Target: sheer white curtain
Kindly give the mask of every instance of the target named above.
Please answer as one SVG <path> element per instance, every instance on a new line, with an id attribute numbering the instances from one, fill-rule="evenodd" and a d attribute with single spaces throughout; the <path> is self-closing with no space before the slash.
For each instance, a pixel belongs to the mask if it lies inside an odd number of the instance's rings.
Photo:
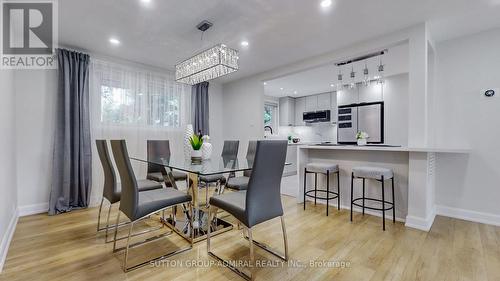
<path id="1" fill-rule="evenodd" d="M 191 87 L 180 83 L 176 83 L 173 75 L 168 73 L 159 73 L 136 67 L 102 60 L 92 60 L 91 68 L 90 95 L 92 139 L 94 144 L 96 139 L 126 139 L 130 156 L 146 157 L 146 140 L 151 139 L 169 139 L 172 153 L 183 155 L 183 134 L 186 126 L 190 121 Z M 102 196 L 103 173 L 95 146 L 93 144 L 93 174 L 92 197 L 95 204 Z M 137 178 L 145 178 L 147 165 L 132 161 Z"/>

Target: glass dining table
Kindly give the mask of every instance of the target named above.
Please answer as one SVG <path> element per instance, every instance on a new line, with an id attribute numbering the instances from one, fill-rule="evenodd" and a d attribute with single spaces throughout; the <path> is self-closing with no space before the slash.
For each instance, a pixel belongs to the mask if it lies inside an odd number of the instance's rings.
<path id="1" fill-rule="evenodd" d="M 177 219 L 178 211 L 174 208 L 171 216 L 165 219 L 161 218 L 162 222 L 190 242 L 191 242 L 191 231 L 194 231 L 194 243 L 205 240 L 208 227 L 211 226 L 211 235 L 217 235 L 232 229 L 233 225 L 222 218 L 216 218 L 213 222 L 209 222 L 206 201 L 204 205 L 201 200 L 204 196 L 200 196 L 200 189 L 209 187 L 199 185 L 199 179 L 201 176 L 224 175 L 228 175 L 252 169 L 253 162 L 245 158 L 235 158 L 213 157 L 210 159 L 199 162 L 194 162 L 190 159 L 170 157 L 172 158 L 157 158 L 133 157 L 132 155 L 131 160 L 157 165 L 163 167 L 162 172 L 167 186 L 177 189 L 179 190 L 171 170 L 175 170 L 187 173 L 189 183 L 186 192 L 192 195 L 193 201 L 193 214 L 190 213 L 189 208 L 183 206 L 182 214 L 185 215 L 183 219 Z M 193 229 L 191 230 L 188 222 L 193 215 Z"/>

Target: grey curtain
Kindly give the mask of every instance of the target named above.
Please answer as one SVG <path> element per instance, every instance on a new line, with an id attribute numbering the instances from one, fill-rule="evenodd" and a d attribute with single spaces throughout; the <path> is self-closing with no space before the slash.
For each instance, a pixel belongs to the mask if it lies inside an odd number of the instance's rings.
<path id="1" fill-rule="evenodd" d="M 73 209 L 84 208 L 89 205 L 91 178 L 91 144 L 89 110 L 89 55 L 62 49 L 57 50 L 59 68 L 58 73 L 58 93 L 56 109 L 56 125 L 53 156 L 53 172 L 49 208 L 50 215 L 71 211 Z"/>
<path id="2" fill-rule="evenodd" d="M 192 116 L 194 132 L 197 133 L 201 131 L 202 135 L 209 135 L 209 95 L 208 90 L 209 86 L 209 82 L 203 82 L 192 86 Z"/>

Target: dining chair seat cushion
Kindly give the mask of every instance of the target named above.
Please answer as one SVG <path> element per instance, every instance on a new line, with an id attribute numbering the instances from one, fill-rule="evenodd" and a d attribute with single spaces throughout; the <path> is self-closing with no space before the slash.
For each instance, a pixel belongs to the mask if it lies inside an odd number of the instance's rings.
<path id="1" fill-rule="evenodd" d="M 246 190 L 248 186 L 248 183 L 250 178 L 245 176 L 241 176 L 237 177 L 232 177 L 228 179 L 226 184 L 225 186 L 230 189 L 237 190 Z"/>
<path id="2" fill-rule="evenodd" d="M 354 177 L 365 178 L 381 180 L 381 179 L 383 175 L 384 179 L 389 179 L 393 178 L 393 171 L 392 169 L 377 167 L 354 167 L 352 170 Z"/>
<path id="3" fill-rule="evenodd" d="M 138 188 L 139 192 L 151 190 L 160 189 L 164 187 L 159 183 L 158 182 L 146 179 L 140 179 L 142 180 L 137 180 Z"/>
<path id="4" fill-rule="evenodd" d="M 137 210 L 132 220 L 135 220 L 141 218 L 154 212 L 165 208 L 179 204 L 184 203 L 190 202 L 192 199 L 191 195 L 173 188 L 164 188 L 162 189 L 158 189 L 147 191 L 139 192 L 138 195 Z"/>
<path id="5" fill-rule="evenodd" d="M 340 167 L 336 164 L 330 163 L 310 163 L 306 165 L 306 168 L 308 172 L 320 173 L 325 174 L 326 174 L 328 170 L 330 173 L 334 172 L 338 172 L 339 168 Z"/>
<path id="6" fill-rule="evenodd" d="M 214 183 L 218 181 L 220 181 L 221 184 L 225 184 L 226 183 L 226 179 L 223 175 L 219 174 L 214 175 L 200 176 L 199 179 L 200 182 L 209 183 Z"/>
<path id="7" fill-rule="evenodd" d="M 246 191 L 237 191 L 225 193 L 221 195 L 215 195 L 210 198 L 209 202 L 210 206 L 213 206 L 221 209 L 229 213 L 241 222 L 246 224 L 245 217 L 246 192 Z"/>
<path id="8" fill-rule="evenodd" d="M 164 182 L 164 178 L 161 172 L 154 172 L 152 173 L 148 173 L 146 178 L 157 182 Z M 187 175 L 186 173 L 174 170 L 172 172 L 173 178 L 174 176 L 175 181 L 180 181 L 185 180 L 187 179 Z"/>
<path id="9" fill-rule="evenodd" d="M 137 180 L 138 187 L 138 191 L 140 192 L 152 190 L 159 189 L 163 188 L 163 186 L 157 182 L 150 180 L 144 179 L 140 179 L 142 180 Z M 106 197 L 111 204 L 113 204 L 120 201 L 121 195 L 121 184 L 117 182 L 116 190 L 117 191 L 113 193 L 113 197 L 112 198 L 108 198 Z"/>

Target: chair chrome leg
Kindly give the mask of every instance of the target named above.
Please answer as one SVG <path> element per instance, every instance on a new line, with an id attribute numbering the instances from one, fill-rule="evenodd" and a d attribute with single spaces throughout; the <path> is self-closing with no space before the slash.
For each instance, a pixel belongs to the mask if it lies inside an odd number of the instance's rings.
<path id="1" fill-rule="evenodd" d="M 280 217 L 281 220 L 283 236 L 284 241 L 285 257 L 284 255 L 285 261 L 288 261 L 289 256 L 288 249 L 288 243 L 286 230 L 285 225 L 284 215 Z"/>
<path id="2" fill-rule="evenodd" d="M 218 256 L 212 252 L 211 251 L 211 227 L 208 227 L 207 232 L 207 252 L 209 256 L 219 261 L 224 266 L 228 268 L 246 280 L 252 280 L 252 276 L 251 274 L 249 275 L 234 266 L 233 263 L 227 261 Z M 210 221 L 212 214 L 216 215 L 218 210 L 211 207 L 209 208 L 208 209 L 208 217 L 209 221 Z M 253 254 L 253 249 L 252 244 L 254 243 L 250 243 L 251 251 Z"/>
<path id="3" fill-rule="evenodd" d="M 194 242 L 194 216 L 192 215 L 194 211 L 193 203 L 191 202 L 189 202 L 189 210 L 191 215 L 187 216 L 189 220 L 189 222 L 191 229 L 191 247 L 193 246 Z"/>
<path id="4" fill-rule="evenodd" d="M 103 197 L 100 204 L 98 215 L 97 228 L 97 232 L 101 231 L 100 230 L 100 220 L 102 208 L 104 200 L 104 197 Z"/>
<path id="5" fill-rule="evenodd" d="M 210 253 L 210 246 L 211 230 L 210 223 L 208 225 L 207 232 L 207 253 Z M 211 209 L 209 206 L 208 211 L 208 218 L 209 222 L 210 222 L 211 216 Z"/>
<path id="6" fill-rule="evenodd" d="M 110 204 L 108 211 L 106 223 L 105 238 L 106 243 L 108 240 L 108 235 L 109 225 L 110 215 L 112 207 L 112 204 Z"/>
<path id="7" fill-rule="evenodd" d="M 250 280 L 254 280 L 255 276 L 255 272 L 253 272 L 253 268 L 255 267 L 255 259 L 254 246 L 252 234 L 252 230 L 251 228 L 247 228 L 248 238 L 249 242 L 250 258 L 250 275 L 249 273 Z"/>
<path id="8" fill-rule="evenodd" d="M 206 197 L 205 205 L 208 209 L 209 205 L 209 189 L 210 185 L 207 183 L 205 186 L 205 197 Z"/>
<path id="9" fill-rule="evenodd" d="M 118 227 L 121 211 L 118 211 L 117 219 L 116 220 L 114 236 L 113 245 L 113 252 L 117 251 L 116 250 L 116 246 L 117 236 Z"/>
<path id="10" fill-rule="evenodd" d="M 129 250 L 130 242 L 130 238 L 132 233 L 133 225 L 134 227 L 134 222 L 135 221 L 131 222 L 128 235 L 127 240 L 126 246 L 124 259 L 123 266 L 123 270 L 126 271 L 127 269 L 128 254 Z"/>
<path id="11" fill-rule="evenodd" d="M 285 261 L 288 261 L 288 246 L 287 239 L 286 230 L 284 222 L 284 216 L 280 216 L 282 225 L 283 235 L 285 246 L 285 254 L 282 254 L 275 250 L 269 246 L 261 242 L 254 240 L 253 239 L 253 244 L 273 255 Z M 243 235 L 245 239 L 249 240 L 249 235 L 245 234 L 245 230 L 249 231 L 247 230 L 249 229 L 244 227 L 243 230 Z"/>
<path id="12" fill-rule="evenodd" d="M 127 268 L 128 258 L 128 254 L 130 249 L 143 244 L 158 240 L 158 239 L 169 235 L 173 233 L 173 231 L 168 232 L 154 237 L 148 238 L 143 241 L 138 242 L 130 245 L 130 238 L 137 235 L 145 233 L 151 231 L 147 231 L 140 233 L 132 234 L 133 225 L 137 222 L 143 219 L 147 218 L 151 216 L 151 213 L 134 221 L 129 224 L 131 224 L 127 238 L 127 245 L 119 249 L 116 249 L 116 240 L 115 238 L 113 252 L 117 252 L 125 249 L 125 255 L 123 263 L 123 268 L 124 272 L 128 272 L 135 269 L 142 267 L 156 261 L 162 260 L 168 258 L 172 256 L 192 249 L 194 240 L 193 231 L 191 234 L 191 241 L 189 246 L 184 248 L 179 249 L 168 253 L 159 257 L 145 261 L 139 264 Z M 193 224 L 191 217 L 190 223 L 192 227 Z M 164 209 L 156 211 L 161 213 Z M 190 209 L 194 208 L 190 203 Z M 116 232 L 115 237 L 116 239 Z"/>

